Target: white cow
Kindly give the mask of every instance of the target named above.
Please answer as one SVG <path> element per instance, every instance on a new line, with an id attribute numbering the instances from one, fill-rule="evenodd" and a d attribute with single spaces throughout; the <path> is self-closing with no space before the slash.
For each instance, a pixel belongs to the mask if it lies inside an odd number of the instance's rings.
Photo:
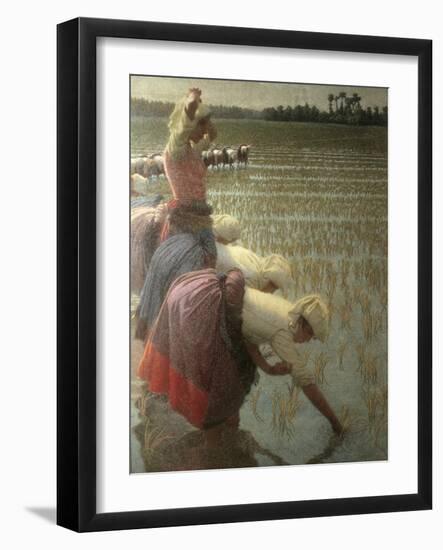
<path id="1" fill-rule="evenodd" d="M 238 147 L 237 154 L 237 159 L 238 165 L 244 164 L 245 168 L 248 163 L 249 156 L 249 152 L 251 147 L 251 145 L 242 144 Z"/>
<path id="2" fill-rule="evenodd" d="M 231 147 L 224 147 L 222 151 L 223 153 L 223 167 L 227 164 L 230 168 L 234 168 L 234 163 L 237 159 L 237 151 L 236 151 Z"/>

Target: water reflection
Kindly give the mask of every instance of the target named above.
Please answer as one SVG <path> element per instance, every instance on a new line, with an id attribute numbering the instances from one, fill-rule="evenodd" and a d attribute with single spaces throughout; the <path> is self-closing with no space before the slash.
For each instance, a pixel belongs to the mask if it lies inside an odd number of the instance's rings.
<path id="1" fill-rule="evenodd" d="M 253 467 L 265 465 L 286 465 L 290 464 L 274 453 L 260 445 L 248 430 L 240 429 L 228 429 L 218 430 L 218 436 L 215 443 L 210 441 L 205 431 L 195 429 L 183 418 L 172 410 L 164 397 L 145 392 L 133 403 L 138 411 L 139 422 L 134 426 L 133 431 L 139 443 L 145 472 L 180 471 Z M 132 457 L 134 462 L 140 457 Z"/>

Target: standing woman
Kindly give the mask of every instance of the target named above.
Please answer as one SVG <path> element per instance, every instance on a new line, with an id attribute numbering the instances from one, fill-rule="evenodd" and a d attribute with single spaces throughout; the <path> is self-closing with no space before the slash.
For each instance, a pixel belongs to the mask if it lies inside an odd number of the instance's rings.
<path id="1" fill-rule="evenodd" d="M 168 216 L 162 232 L 162 241 L 171 235 L 184 232 L 196 233 L 204 229 L 212 229 L 212 220 L 210 216 L 212 210 L 206 201 L 206 175 L 207 169 L 201 157 L 201 153 L 215 138 L 217 134 L 215 128 L 210 119 L 211 114 L 207 106 L 202 103 L 200 89 L 192 88 L 184 98 L 177 103 L 169 120 L 169 139 L 164 152 L 164 163 L 165 173 L 170 186 L 173 198 L 168 204 Z"/>
<path id="2" fill-rule="evenodd" d="M 180 233 L 189 233 L 198 234 L 205 229 L 210 235 L 212 226 L 211 208 L 206 201 L 206 185 L 205 178 L 207 169 L 201 158 L 201 150 L 207 147 L 216 135 L 216 131 L 210 119 L 210 110 L 201 102 L 201 90 L 194 88 L 177 103 L 169 120 L 169 137 L 164 154 L 164 169 L 174 198 L 167 203 L 147 205 L 145 199 L 140 199 L 140 205 L 133 205 L 131 217 L 131 289 L 138 294 L 142 288 L 150 261 L 157 247 L 170 236 Z"/>

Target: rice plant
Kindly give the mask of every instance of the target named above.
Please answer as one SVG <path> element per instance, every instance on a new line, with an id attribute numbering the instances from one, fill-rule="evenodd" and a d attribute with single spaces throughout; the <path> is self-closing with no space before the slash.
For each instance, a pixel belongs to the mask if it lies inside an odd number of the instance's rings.
<path id="1" fill-rule="evenodd" d="M 272 426 L 279 433 L 280 437 L 285 435 L 289 438 L 293 436 L 294 432 L 294 423 L 300 404 L 299 395 L 300 397 L 300 388 L 288 385 L 288 391 L 287 395 L 284 395 L 279 392 L 275 391 L 272 400 L 272 409 L 273 413 L 272 418 Z"/>
<path id="2" fill-rule="evenodd" d="M 163 428 L 153 427 L 152 422 L 148 417 L 145 424 L 143 442 L 143 451 L 146 457 L 147 457 L 154 453 L 157 448 L 165 441 L 172 438 L 172 436 L 165 435 L 165 429 Z"/>
<path id="3" fill-rule="evenodd" d="M 251 393 L 250 398 L 251 406 L 253 414 L 256 420 L 260 422 L 264 422 L 262 418 L 259 414 L 257 409 L 258 403 L 261 393 L 261 388 L 259 387 L 255 392 Z"/>
<path id="4" fill-rule="evenodd" d="M 352 310 L 352 308 L 347 302 L 339 307 L 339 313 L 341 321 L 341 328 L 350 330 L 351 326 Z"/>
<path id="5" fill-rule="evenodd" d="M 322 385 L 326 383 L 325 372 L 326 367 L 328 362 L 328 358 L 326 352 L 321 352 L 314 358 L 314 377 L 317 384 Z"/>
<path id="6" fill-rule="evenodd" d="M 337 349 L 338 365 L 338 369 L 343 371 L 344 367 L 343 365 L 344 355 L 348 346 L 348 342 L 345 340 L 341 340 L 338 345 Z"/>

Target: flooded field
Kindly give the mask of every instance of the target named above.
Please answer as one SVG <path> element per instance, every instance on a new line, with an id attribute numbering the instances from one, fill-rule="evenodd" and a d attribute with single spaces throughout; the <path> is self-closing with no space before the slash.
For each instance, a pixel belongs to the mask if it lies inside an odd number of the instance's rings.
<path id="1" fill-rule="evenodd" d="M 346 429 L 343 438 L 333 437 L 328 423 L 301 393 L 291 388 L 289 376 L 271 377 L 262 372 L 242 407 L 239 437 L 221 463 L 222 467 L 378 460 L 387 459 L 387 179 L 387 129 L 382 127 L 355 127 L 342 125 L 242 120 L 215 120 L 218 131 L 217 143 L 223 145 L 252 144 L 248 168 L 208 169 L 208 201 L 217 213 L 227 213 L 237 217 L 242 225 L 241 244 L 261 255 L 280 253 L 291 261 L 294 282 L 290 300 L 312 292 L 321 294 L 329 304 L 331 312 L 331 331 L 326 345 L 316 342 L 303 345 L 304 359 Z M 132 375 L 132 472 L 168 469 L 189 469 L 189 464 L 198 464 L 199 433 L 177 414 L 170 411 L 164 401 L 144 394 L 142 386 Z M 132 156 L 162 152 L 167 140 L 166 119 L 133 118 L 131 131 Z M 167 181 L 162 175 L 149 183 L 146 192 L 170 197 Z M 132 374 L 136 368 L 142 349 L 134 339 L 132 347 Z M 269 349 L 262 352 L 272 361 Z M 213 467 L 220 467 L 216 457 Z"/>

